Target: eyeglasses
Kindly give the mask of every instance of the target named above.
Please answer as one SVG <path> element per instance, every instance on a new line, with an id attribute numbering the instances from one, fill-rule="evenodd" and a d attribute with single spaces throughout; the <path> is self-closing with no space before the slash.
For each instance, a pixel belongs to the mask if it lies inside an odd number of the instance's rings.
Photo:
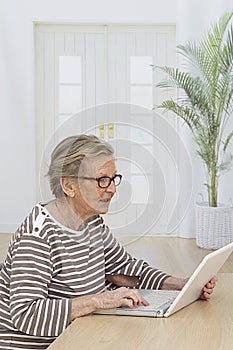
<path id="1" fill-rule="evenodd" d="M 79 179 L 90 180 L 94 180 L 98 182 L 98 186 L 101 188 L 105 188 L 109 187 L 112 181 L 114 182 L 115 186 L 117 186 L 121 183 L 122 177 L 122 175 L 118 174 L 115 175 L 115 176 L 111 178 L 112 177 L 105 176 L 97 178 L 91 177 L 87 177 L 83 176 L 77 177 L 75 177 Z"/>

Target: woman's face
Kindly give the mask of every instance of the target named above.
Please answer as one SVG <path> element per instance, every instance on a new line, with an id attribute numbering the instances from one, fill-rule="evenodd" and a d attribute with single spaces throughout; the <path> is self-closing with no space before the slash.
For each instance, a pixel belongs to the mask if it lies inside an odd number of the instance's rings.
<path id="1" fill-rule="evenodd" d="M 82 179 L 78 178 L 77 181 L 77 188 L 75 197 L 74 199 L 81 210 L 90 215 L 103 214 L 107 213 L 110 202 L 112 198 L 116 191 L 116 187 L 113 180 L 108 188 L 100 188 L 97 181 L 88 179 Z M 99 156 L 101 157 L 85 160 L 80 168 L 79 173 L 79 177 L 83 177 L 98 178 L 105 176 L 112 178 L 116 174 L 116 170 L 115 163 L 112 157 L 106 156 Z"/>

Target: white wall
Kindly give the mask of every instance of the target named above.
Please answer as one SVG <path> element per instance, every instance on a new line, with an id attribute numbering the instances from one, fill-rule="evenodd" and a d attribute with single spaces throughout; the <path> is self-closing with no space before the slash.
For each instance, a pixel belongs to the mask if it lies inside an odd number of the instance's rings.
<path id="1" fill-rule="evenodd" d="M 0 68 L 0 90 L 1 94 L 0 105 L 1 114 L 0 123 L 0 158 L 2 163 L 0 177 L 0 232 L 10 232 L 14 231 L 23 218 L 34 204 L 36 200 L 35 177 L 34 98 L 34 62 L 33 21 L 98 22 L 129 22 L 178 23 L 178 42 L 197 35 L 206 27 L 209 22 L 229 8 L 231 0 L 207 0 L 203 1 L 197 0 L 146 0 L 142 1 L 130 0 L 88 0 L 84 1 L 76 0 L 57 1 L 53 0 L 1 0 L 0 19 L 0 51 L 1 55 Z M 192 233 L 193 227 L 192 215 L 188 214 L 181 228 L 181 232 L 186 231 Z"/>

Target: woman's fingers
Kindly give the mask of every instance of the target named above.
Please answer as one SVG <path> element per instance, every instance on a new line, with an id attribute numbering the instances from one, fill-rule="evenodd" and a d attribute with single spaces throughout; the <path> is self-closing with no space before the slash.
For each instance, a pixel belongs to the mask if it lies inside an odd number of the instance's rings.
<path id="1" fill-rule="evenodd" d="M 150 305 L 149 304 L 145 299 L 141 297 L 140 293 L 135 289 L 129 289 L 125 287 L 122 287 L 112 291 L 103 292 L 97 296 L 96 295 L 97 309 L 105 309 L 114 308 L 122 306 L 127 306 L 131 308 L 142 305 L 146 306 Z"/>
<path id="2" fill-rule="evenodd" d="M 211 296 L 213 292 L 214 288 L 216 285 L 217 281 L 217 277 L 215 276 L 208 282 L 207 282 L 202 291 L 201 299 L 209 299 Z"/>
<path id="3" fill-rule="evenodd" d="M 119 288 L 116 292 L 120 291 L 119 292 L 122 296 L 123 302 L 125 306 L 125 301 L 124 301 L 126 298 L 126 302 L 127 306 L 131 307 L 143 305 L 146 306 L 150 305 L 149 304 L 145 299 L 141 297 L 140 293 L 135 289 L 130 289 L 126 288 L 122 287 L 124 288 Z"/>

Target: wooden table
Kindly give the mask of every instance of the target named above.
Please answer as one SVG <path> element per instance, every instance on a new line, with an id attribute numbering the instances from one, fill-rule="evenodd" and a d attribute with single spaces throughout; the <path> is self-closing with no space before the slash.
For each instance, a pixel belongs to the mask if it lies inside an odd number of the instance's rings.
<path id="1" fill-rule="evenodd" d="M 233 274 L 229 273 L 222 273 L 217 276 L 219 280 L 214 292 L 211 301 L 203 301 L 199 300 L 165 319 L 142 317 L 113 316 L 109 315 L 91 315 L 82 317 L 73 321 L 71 325 L 50 345 L 49 350 L 132 350 L 153 350 L 157 349 L 161 350 L 228 350 L 233 349 Z"/>

